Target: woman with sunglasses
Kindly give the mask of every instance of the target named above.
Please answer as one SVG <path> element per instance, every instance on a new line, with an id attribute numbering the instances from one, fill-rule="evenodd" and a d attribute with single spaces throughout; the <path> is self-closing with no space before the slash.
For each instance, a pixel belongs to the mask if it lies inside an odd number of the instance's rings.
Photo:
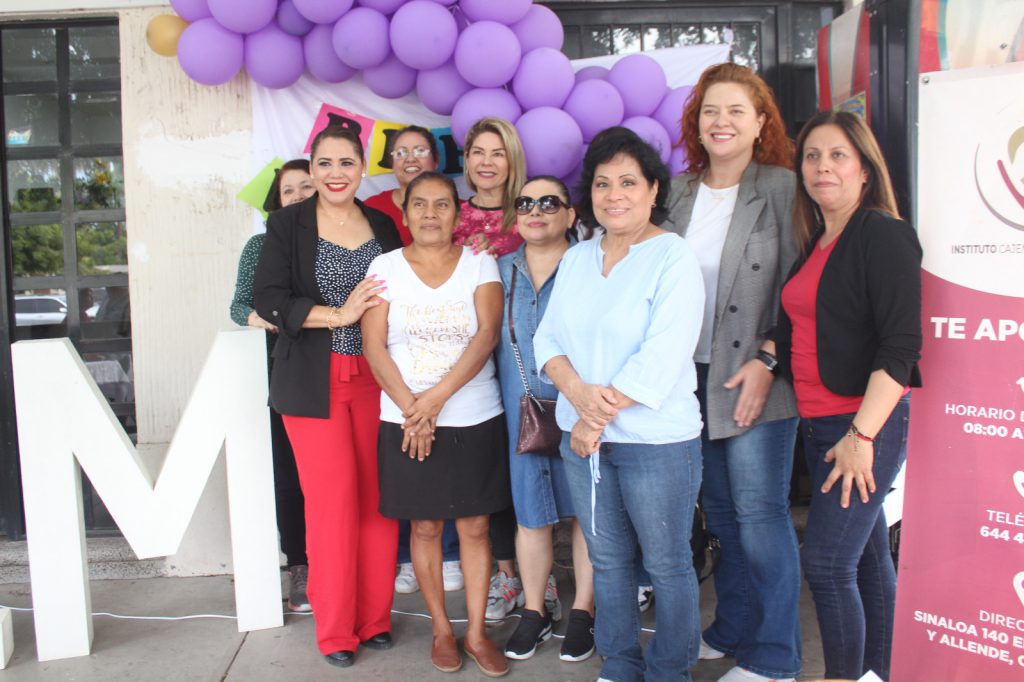
<path id="1" fill-rule="evenodd" d="M 295 458 L 280 413 L 270 407 L 271 444 L 274 476 L 276 516 L 281 550 L 285 556 L 290 580 L 287 601 L 288 610 L 295 612 L 311 612 L 307 594 L 308 571 L 304 501 L 296 467 Z M 278 327 L 261 318 L 253 306 L 253 277 L 267 236 L 264 232 L 252 236 L 244 247 L 239 261 L 235 292 L 230 308 L 231 319 L 240 326 L 250 326 L 267 330 L 268 367 L 272 368 L 271 352 L 277 337 Z M 285 206 L 301 202 L 314 194 L 316 190 L 309 172 L 309 160 L 300 158 L 288 161 L 277 169 L 264 204 L 264 210 L 269 214 Z"/>
<path id="2" fill-rule="evenodd" d="M 436 139 L 428 129 L 415 125 L 409 125 L 396 132 L 391 153 L 393 173 L 400 186 L 374 195 L 365 200 L 366 205 L 381 211 L 391 217 L 398 230 L 403 246 L 409 245 L 412 240 L 402 207 L 409 183 L 422 173 L 435 171 L 440 160 Z M 457 591 L 464 586 L 459 560 L 458 536 L 453 522 L 446 520 L 442 537 L 444 559 L 443 570 L 444 591 Z M 408 521 L 400 521 L 399 528 L 398 563 L 394 589 L 401 594 L 415 593 L 419 587 L 411 561 L 410 550 L 410 525 Z"/>
<path id="3" fill-rule="evenodd" d="M 594 605 L 592 571 L 584 539 L 577 523 L 562 459 L 539 453 L 517 453 L 516 435 L 519 428 L 521 399 L 528 384 L 532 394 L 541 399 L 557 399 L 558 392 L 552 385 L 539 381 L 532 340 L 550 299 L 560 262 L 573 240 L 568 235 L 576 217 L 563 181 L 550 176 L 539 176 L 526 183 L 514 203 L 518 230 L 525 243 L 514 252 L 499 259 L 499 269 L 505 292 L 506 318 L 502 326 L 502 340 L 496 352 L 505 413 L 510 435 L 509 459 L 513 501 L 517 523 L 516 550 L 526 603 L 516 630 L 505 645 L 505 656 L 520 661 L 532 657 L 538 645 L 552 636 L 552 622 L 562 609 L 555 599 L 553 612 L 545 602 L 545 593 L 553 563 L 552 528 L 559 519 L 572 519 L 576 593 L 560 655 L 562 661 L 576 662 L 588 659 L 594 651 L 593 624 Z"/>

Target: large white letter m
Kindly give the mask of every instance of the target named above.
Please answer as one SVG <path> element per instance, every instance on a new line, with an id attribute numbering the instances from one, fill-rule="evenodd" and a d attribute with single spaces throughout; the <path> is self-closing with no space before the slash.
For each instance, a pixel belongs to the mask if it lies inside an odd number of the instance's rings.
<path id="1" fill-rule="evenodd" d="M 132 548 L 141 559 L 176 553 L 222 447 L 225 451 L 238 628 L 243 631 L 279 626 L 283 623 L 268 416 L 266 373 L 251 370 L 263 366 L 266 351 L 263 332 L 238 330 L 218 334 L 168 450 L 158 477 L 154 480 L 68 339 L 18 342 L 12 348 L 22 478 L 38 660 L 88 655 L 92 644 L 92 622 L 79 464 L 83 469 Z"/>

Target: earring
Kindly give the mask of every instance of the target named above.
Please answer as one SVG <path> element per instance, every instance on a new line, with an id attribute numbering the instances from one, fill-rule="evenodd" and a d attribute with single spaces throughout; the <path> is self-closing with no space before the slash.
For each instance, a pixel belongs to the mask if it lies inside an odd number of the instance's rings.
<path id="1" fill-rule="evenodd" d="M 759 145 L 762 143 L 762 139 L 760 135 L 755 139 L 755 145 Z"/>
<path id="2" fill-rule="evenodd" d="M 703 145 L 703 141 L 702 136 L 698 135 L 697 139 L 698 143 Z"/>

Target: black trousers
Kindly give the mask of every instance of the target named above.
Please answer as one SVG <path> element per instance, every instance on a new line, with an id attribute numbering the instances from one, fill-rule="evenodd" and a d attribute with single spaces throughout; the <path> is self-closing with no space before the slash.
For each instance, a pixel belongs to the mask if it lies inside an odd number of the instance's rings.
<path id="1" fill-rule="evenodd" d="M 293 451 L 280 414 L 270 407 L 271 446 L 272 445 L 276 511 L 281 551 L 286 555 L 287 566 L 307 565 L 306 548 L 306 532 L 304 498 L 300 485 Z"/>

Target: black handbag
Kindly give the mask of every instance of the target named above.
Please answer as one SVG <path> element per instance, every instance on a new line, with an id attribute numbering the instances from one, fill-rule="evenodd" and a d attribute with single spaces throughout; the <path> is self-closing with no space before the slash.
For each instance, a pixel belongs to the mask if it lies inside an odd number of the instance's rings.
<path id="1" fill-rule="evenodd" d="M 508 313 L 508 323 L 511 345 L 524 389 L 524 394 L 520 399 L 520 407 L 519 430 L 516 448 L 518 454 L 538 454 L 550 456 L 559 456 L 559 449 L 562 437 L 562 433 L 555 419 L 556 400 L 541 399 L 535 396 L 530 389 L 516 338 L 513 317 L 513 305 L 517 268 L 513 266 L 509 290 Z"/>

